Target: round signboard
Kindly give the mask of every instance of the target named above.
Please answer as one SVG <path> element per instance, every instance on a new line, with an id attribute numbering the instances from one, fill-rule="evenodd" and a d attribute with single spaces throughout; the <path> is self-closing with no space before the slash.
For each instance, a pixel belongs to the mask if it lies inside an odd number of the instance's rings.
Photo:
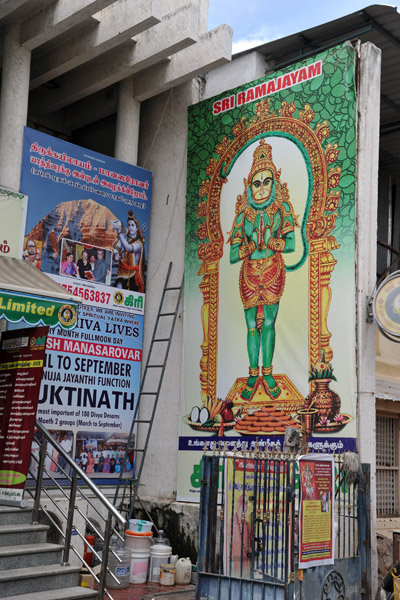
<path id="1" fill-rule="evenodd" d="M 400 341 L 400 270 L 384 280 L 379 287 L 374 297 L 373 304 L 373 311 L 375 319 L 380 329 L 389 336 L 393 336 L 395 338 L 399 338 L 393 341 Z"/>

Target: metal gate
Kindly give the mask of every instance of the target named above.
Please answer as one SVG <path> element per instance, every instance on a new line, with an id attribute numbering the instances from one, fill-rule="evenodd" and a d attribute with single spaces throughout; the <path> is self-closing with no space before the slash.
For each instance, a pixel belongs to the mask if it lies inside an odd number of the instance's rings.
<path id="1" fill-rule="evenodd" d="M 310 568 L 300 572 L 297 567 L 298 545 L 298 505 L 297 464 L 296 457 L 276 451 L 254 451 L 227 454 L 223 447 L 216 447 L 212 456 L 204 455 L 202 461 L 202 477 L 200 509 L 198 567 L 196 600 L 358 600 L 370 598 L 370 538 L 369 465 L 363 465 L 363 480 L 359 485 L 348 484 L 340 455 L 335 457 L 335 510 L 336 532 L 335 564 Z"/>
<path id="2" fill-rule="evenodd" d="M 359 600 L 372 598 L 371 593 L 371 579 L 370 556 L 371 545 L 370 524 L 370 465 L 366 464 L 362 465 L 362 478 L 358 485 L 349 485 L 346 479 L 346 475 L 343 471 L 343 464 L 339 454 L 336 464 L 335 516 L 337 531 L 334 565 L 320 566 L 304 570 L 302 582 L 297 576 L 295 583 L 296 594 L 295 598 L 330 600 Z"/>

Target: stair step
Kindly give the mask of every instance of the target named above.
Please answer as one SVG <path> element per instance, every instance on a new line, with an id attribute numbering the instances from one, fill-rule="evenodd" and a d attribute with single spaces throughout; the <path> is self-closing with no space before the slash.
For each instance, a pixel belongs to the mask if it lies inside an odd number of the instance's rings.
<path id="1" fill-rule="evenodd" d="M 6 525 L 0 525 L 0 546 L 3 547 L 9 545 L 18 545 L 36 543 L 42 543 L 46 541 L 47 533 L 49 526 L 40 524 L 10 524 Z"/>
<path id="2" fill-rule="evenodd" d="M 0 525 L 23 523 L 31 523 L 32 509 L 28 508 L 19 508 L 4 506 L 0 506 Z"/>
<path id="3" fill-rule="evenodd" d="M 54 564 L 60 564 L 63 546 L 56 544 L 42 543 L 40 544 L 28 544 L 13 546 L 15 545 L 0 547 L 0 570 L 19 568 L 22 564 L 26 567 Z"/>
<path id="4" fill-rule="evenodd" d="M 74 587 L 55 590 L 43 591 L 40 592 L 23 594 L 12 596 L 12 600 L 73 600 L 77 599 L 93 598 L 97 597 L 98 592 L 87 587 L 76 586 Z"/>
<path id="5" fill-rule="evenodd" d="M 0 572 L 0 598 L 12 597 L 18 594 L 25 593 L 41 592 L 51 590 L 57 590 L 57 594 L 60 589 L 77 586 L 80 567 L 74 566 L 62 566 L 61 565 L 44 565 L 39 569 L 35 566 L 26 568 L 10 569 L 6 571 Z"/>

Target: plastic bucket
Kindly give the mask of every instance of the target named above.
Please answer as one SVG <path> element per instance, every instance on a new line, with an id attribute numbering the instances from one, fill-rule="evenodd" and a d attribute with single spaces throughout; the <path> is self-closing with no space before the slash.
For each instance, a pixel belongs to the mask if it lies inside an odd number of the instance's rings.
<path id="1" fill-rule="evenodd" d="M 174 565 L 167 563 L 166 564 L 162 564 L 160 568 L 160 584 L 166 586 L 170 586 L 175 585 L 175 570 L 176 572 L 175 565 Z"/>
<path id="2" fill-rule="evenodd" d="M 135 584 L 146 583 L 147 578 L 148 563 L 150 554 L 149 552 L 131 550 L 131 557 L 130 572 L 129 583 Z"/>
<path id="3" fill-rule="evenodd" d="M 153 523 L 145 520 L 135 519 L 130 519 L 129 522 L 129 530 L 133 532 L 150 532 L 152 528 Z"/>
<path id="4" fill-rule="evenodd" d="M 151 546 L 153 542 L 153 532 L 146 532 L 140 533 L 127 530 L 125 533 L 125 547 L 131 550 L 140 551 L 144 552 L 149 551 Z"/>
<path id="5" fill-rule="evenodd" d="M 157 544 L 150 548 L 150 560 L 149 581 L 154 582 L 159 582 L 160 578 L 161 564 L 168 563 L 172 554 L 172 547 L 161 544 Z"/>

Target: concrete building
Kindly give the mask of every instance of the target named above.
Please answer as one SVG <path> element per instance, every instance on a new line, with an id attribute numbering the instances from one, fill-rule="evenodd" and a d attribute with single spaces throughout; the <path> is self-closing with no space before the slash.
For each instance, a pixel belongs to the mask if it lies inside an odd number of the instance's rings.
<path id="1" fill-rule="evenodd" d="M 249 82 L 296 61 L 345 41 L 355 44 L 357 40 L 361 41 L 358 94 L 359 101 L 358 110 L 357 218 L 357 272 L 356 293 L 357 415 L 358 423 L 357 446 L 361 461 L 371 464 L 371 495 L 372 571 L 376 590 L 378 559 L 383 570 L 390 567 L 392 535 L 399 527 L 399 403 L 399 382 L 398 369 L 400 356 L 398 344 L 385 338 L 375 325 L 369 303 L 378 286 L 387 275 L 397 270 L 400 244 L 398 225 L 398 185 L 399 169 L 398 121 L 400 88 L 394 65 L 398 63 L 399 51 L 400 15 L 394 7 L 374 5 L 339 19 L 235 55 L 231 63 L 210 72 L 206 75 L 205 97 L 210 97 Z M 384 566 L 384 555 L 389 547 L 389 555 Z"/>
<path id="2" fill-rule="evenodd" d="M 150 235 L 153 239 L 148 258 L 148 319 L 145 325 L 144 348 L 148 347 L 169 261 L 173 261 L 172 282 L 180 284 L 183 272 L 183 248 L 185 221 L 186 139 L 186 107 L 201 100 L 206 72 L 231 60 L 232 30 L 226 24 L 208 32 L 208 0 L 77 0 L 12 0 L 2 3 L 0 13 L 2 58 L 0 124 L 0 186 L 19 190 L 24 125 L 153 171 L 151 228 Z M 180 315 L 149 452 L 143 483 L 143 497 L 173 502 L 177 468 L 176 455 L 178 424 L 181 353 L 181 319 Z"/>
<path id="3" fill-rule="evenodd" d="M 371 491 L 372 495 L 372 577 L 377 573 L 379 548 L 391 543 L 392 532 L 398 529 L 400 483 L 399 478 L 399 387 L 398 367 L 400 357 L 397 344 L 389 341 L 380 333 L 372 320 L 368 304 L 382 278 L 396 269 L 400 245 L 398 221 L 398 185 L 400 152 L 398 142 L 398 122 L 400 85 L 396 70 L 399 54 L 400 16 L 394 7 L 372 5 L 359 12 L 236 55 L 231 63 L 207 72 L 202 98 L 208 98 L 256 79 L 274 70 L 347 40 L 353 43 L 360 40 L 359 130 L 357 180 L 357 292 L 355 300 L 357 317 L 357 393 L 358 449 L 362 462 L 370 463 L 372 471 Z M 180 387 L 174 366 L 179 363 L 180 342 L 178 329 L 174 344 L 177 353 L 171 361 L 166 390 L 169 400 L 160 411 L 156 421 L 155 437 L 162 446 L 170 449 L 166 456 L 169 466 L 175 448 L 173 438 L 166 439 L 165 426 L 168 411 L 172 420 L 169 431 L 175 435 L 178 430 L 173 428 L 177 422 Z M 155 490 L 151 466 L 159 463 L 158 449 L 153 445 L 143 481 L 143 496 L 151 499 Z M 174 496 L 175 478 L 166 475 L 159 482 L 158 496 L 170 501 Z M 178 247 L 180 226 L 175 218 L 174 246 Z M 170 399 L 176 399 L 175 412 Z"/>

